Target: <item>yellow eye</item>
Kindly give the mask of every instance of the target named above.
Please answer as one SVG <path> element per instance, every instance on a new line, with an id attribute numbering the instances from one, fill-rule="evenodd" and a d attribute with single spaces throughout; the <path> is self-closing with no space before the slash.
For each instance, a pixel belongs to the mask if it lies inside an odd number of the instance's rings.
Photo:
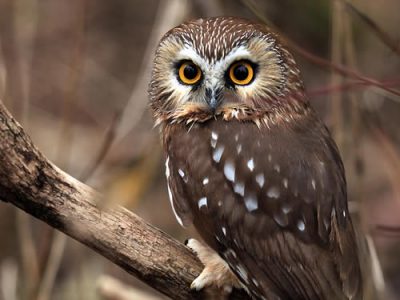
<path id="1" fill-rule="evenodd" d="M 240 61 L 235 63 L 230 67 L 229 72 L 229 77 L 232 82 L 237 85 L 246 85 L 250 83 L 253 80 L 254 76 L 254 70 L 251 64 L 247 62 L 243 61 Z"/>
<path id="2" fill-rule="evenodd" d="M 186 61 L 181 64 L 178 70 L 179 80 L 185 84 L 190 85 L 196 84 L 201 78 L 202 73 L 201 72 L 200 68 L 192 62 L 188 61 Z"/>

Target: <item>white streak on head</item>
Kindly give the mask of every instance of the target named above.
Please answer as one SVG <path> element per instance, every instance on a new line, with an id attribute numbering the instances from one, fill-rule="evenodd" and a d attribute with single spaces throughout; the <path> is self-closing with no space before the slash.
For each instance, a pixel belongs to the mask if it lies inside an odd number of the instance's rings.
<path id="1" fill-rule="evenodd" d="M 224 174 L 227 179 L 232 182 L 235 180 L 235 167 L 232 161 L 231 160 L 227 160 L 225 163 L 224 168 Z"/>
<path id="2" fill-rule="evenodd" d="M 224 146 L 220 146 L 216 148 L 213 153 L 213 160 L 218 163 L 220 162 L 222 155 L 224 151 Z"/>
<path id="3" fill-rule="evenodd" d="M 206 176 L 203 180 L 203 185 L 207 185 L 209 182 L 209 178 L 207 177 Z"/>
<path id="4" fill-rule="evenodd" d="M 178 169 L 178 172 L 182 179 L 184 177 L 185 175 L 185 174 L 183 170 L 182 169 Z"/>
<path id="5" fill-rule="evenodd" d="M 275 199 L 279 198 L 280 194 L 279 188 L 275 186 L 271 186 L 268 190 L 267 192 L 267 196 L 270 198 L 275 198 Z"/>
<path id="6" fill-rule="evenodd" d="M 264 186 L 265 180 L 264 174 L 261 173 L 256 175 L 256 180 L 258 184 L 260 187 L 261 189 Z"/>
<path id="7" fill-rule="evenodd" d="M 207 198 L 205 197 L 201 197 L 203 198 L 199 199 L 198 204 L 199 209 L 201 209 L 203 207 L 207 207 Z"/>
<path id="8" fill-rule="evenodd" d="M 258 201 L 255 195 L 250 195 L 252 194 L 248 195 L 247 195 L 244 200 L 245 201 L 245 205 L 248 211 L 251 212 L 257 209 L 258 209 Z"/>
<path id="9" fill-rule="evenodd" d="M 252 171 L 253 171 L 255 166 L 254 165 L 254 160 L 252 157 L 249 161 L 248 159 L 247 166 L 251 172 Z"/>

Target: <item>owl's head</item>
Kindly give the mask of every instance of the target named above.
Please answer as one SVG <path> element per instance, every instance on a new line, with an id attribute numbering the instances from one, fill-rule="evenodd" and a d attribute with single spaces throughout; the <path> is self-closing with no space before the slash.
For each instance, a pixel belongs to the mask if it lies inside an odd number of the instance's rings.
<path id="1" fill-rule="evenodd" d="M 221 114 L 224 119 L 234 118 L 241 119 L 270 114 L 275 111 L 292 110 L 302 106 L 306 103 L 299 72 L 291 54 L 281 45 L 276 36 L 263 25 L 248 20 L 230 17 L 217 17 L 186 22 L 172 29 L 162 38 L 156 52 L 149 91 L 151 106 L 159 123 L 163 121 L 204 121 Z"/>

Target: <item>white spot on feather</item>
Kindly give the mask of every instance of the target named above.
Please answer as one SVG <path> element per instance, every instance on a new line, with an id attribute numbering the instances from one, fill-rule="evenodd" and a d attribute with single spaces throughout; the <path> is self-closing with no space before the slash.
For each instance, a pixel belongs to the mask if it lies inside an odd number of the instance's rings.
<path id="1" fill-rule="evenodd" d="M 214 148 L 216 147 L 217 142 L 218 138 L 218 134 L 214 132 L 212 132 L 211 135 L 211 147 Z"/>
<path id="2" fill-rule="evenodd" d="M 170 188 L 169 183 L 167 185 L 169 198 L 172 209 L 176 219 L 181 226 L 183 227 L 183 223 L 181 218 L 178 215 L 175 209 L 174 205 L 172 192 Z"/>
<path id="3" fill-rule="evenodd" d="M 258 209 L 258 201 L 255 195 L 247 195 L 244 200 L 245 201 L 245 205 L 248 211 L 251 212 Z"/>
<path id="4" fill-rule="evenodd" d="M 300 231 L 304 231 L 305 229 L 305 223 L 301 220 L 299 220 L 297 224 L 297 227 Z"/>
<path id="5" fill-rule="evenodd" d="M 258 184 L 260 187 L 261 189 L 264 186 L 265 180 L 264 174 L 261 173 L 256 175 L 256 180 Z"/>
<path id="6" fill-rule="evenodd" d="M 226 229 L 227 228 L 223 227 L 221 228 L 224 235 L 226 236 Z"/>
<path id="7" fill-rule="evenodd" d="M 283 185 L 287 190 L 288 187 L 288 179 L 286 178 L 285 177 L 282 181 Z"/>
<path id="8" fill-rule="evenodd" d="M 315 179 L 312 179 L 311 182 L 311 184 L 314 190 L 316 190 L 316 183 Z"/>
<path id="9" fill-rule="evenodd" d="M 203 207 L 207 207 L 207 198 L 205 197 L 201 197 L 203 198 L 199 199 L 198 204 L 199 209 L 201 209 Z"/>
<path id="10" fill-rule="evenodd" d="M 279 198 L 280 194 L 280 192 L 279 188 L 275 186 L 271 186 L 268 190 L 267 192 L 267 196 L 270 198 L 275 198 L 275 199 Z"/>
<path id="11" fill-rule="evenodd" d="M 216 148 L 213 153 L 213 160 L 218 163 L 220 162 L 222 155 L 224 151 L 224 146 L 220 146 Z"/>
<path id="12" fill-rule="evenodd" d="M 253 171 L 255 166 L 254 165 L 254 160 L 252 157 L 249 161 L 248 159 L 247 166 L 251 172 L 252 171 Z"/>
<path id="13" fill-rule="evenodd" d="M 169 156 L 168 156 L 165 163 L 166 170 L 167 184 L 168 193 L 170 204 L 171 206 L 176 219 L 181 226 L 183 227 L 183 223 L 181 218 L 178 215 L 175 209 L 173 200 L 173 196 L 168 180 L 170 176 L 169 161 Z"/>
<path id="14" fill-rule="evenodd" d="M 178 172 L 181 178 L 184 178 L 185 174 L 183 170 L 182 169 L 178 169 Z"/>
<path id="15" fill-rule="evenodd" d="M 240 154 L 242 150 L 242 145 L 240 144 L 236 146 L 237 154 Z"/>
<path id="16" fill-rule="evenodd" d="M 283 205 L 282 208 L 282 212 L 285 214 L 289 213 L 292 209 L 292 207 L 288 205 Z"/>
<path id="17" fill-rule="evenodd" d="M 170 175 L 169 162 L 169 155 L 166 160 L 165 165 L 166 170 L 165 172 L 167 179 L 168 179 Z"/>
<path id="18" fill-rule="evenodd" d="M 235 167 L 232 161 L 229 160 L 225 162 L 224 169 L 224 174 L 227 179 L 232 182 L 235 180 Z"/>
<path id="19" fill-rule="evenodd" d="M 209 182 L 209 178 L 207 177 L 206 176 L 203 180 L 203 185 L 207 185 Z"/>
<path id="20" fill-rule="evenodd" d="M 243 197 L 244 195 L 245 187 L 243 183 L 241 182 L 237 182 L 236 184 L 235 182 L 234 188 L 234 192 L 242 196 Z"/>

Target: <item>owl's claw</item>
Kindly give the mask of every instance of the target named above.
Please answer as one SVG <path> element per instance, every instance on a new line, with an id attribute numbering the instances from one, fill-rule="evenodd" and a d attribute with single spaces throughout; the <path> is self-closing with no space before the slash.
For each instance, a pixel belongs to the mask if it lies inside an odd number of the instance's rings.
<path id="1" fill-rule="evenodd" d="M 204 264 L 204 268 L 200 275 L 191 283 L 191 289 L 194 289 L 198 291 L 206 287 L 213 286 L 223 290 L 227 295 L 231 292 L 233 287 L 240 288 L 241 286 L 237 278 L 232 272 L 227 264 L 215 251 L 208 247 L 202 244 L 198 241 L 194 239 L 189 239 L 186 243 L 187 246 L 195 252 L 200 260 Z"/>

